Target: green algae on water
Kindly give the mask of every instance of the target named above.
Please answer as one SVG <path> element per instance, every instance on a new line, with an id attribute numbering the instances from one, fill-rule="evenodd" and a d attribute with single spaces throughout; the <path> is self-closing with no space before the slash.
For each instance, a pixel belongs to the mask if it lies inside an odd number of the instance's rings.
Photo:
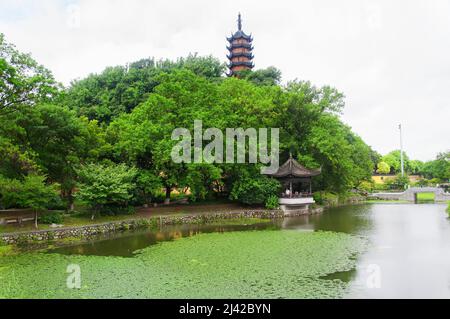
<path id="1" fill-rule="evenodd" d="M 354 268 L 356 262 L 353 257 L 364 249 L 365 241 L 358 237 L 342 233 L 326 232 L 301 232 L 293 230 L 253 231 L 217 233 L 209 233 L 156 244 L 138 251 L 133 258 L 72 255 L 63 255 L 51 253 L 28 253 L 0 258 L 0 298 L 337 298 L 342 297 L 346 290 L 348 284 L 340 280 L 327 280 L 322 278 L 332 273 L 348 271 Z M 69 264 L 79 265 L 81 272 L 81 289 L 68 289 L 66 283 L 68 274 L 66 271 Z"/>

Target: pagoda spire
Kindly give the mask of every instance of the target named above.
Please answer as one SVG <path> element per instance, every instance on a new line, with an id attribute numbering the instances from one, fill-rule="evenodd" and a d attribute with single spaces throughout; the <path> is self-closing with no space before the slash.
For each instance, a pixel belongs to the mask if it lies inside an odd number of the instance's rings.
<path id="1" fill-rule="evenodd" d="M 241 13 L 239 13 L 238 16 L 238 30 L 241 31 L 242 29 L 242 24 Z"/>
<path id="2" fill-rule="evenodd" d="M 253 60 L 253 56 L 252 52 L 253 48 L 252 43 L 253 39 L 251 35 L 247 35 L 242 29 L 242 20 L 241 13 L 239 13 L 237 22 L 238 30 L 227 39 L 230 44 L 226 47 L 229 51 L 229 55 L 227 55 L 230 62 L 228 66 L 230 70 L 228 74 L 230 76 L 237 76 L 237 72 L 245 70 L 251 70 L 254 66 L 252 60 Z"/>

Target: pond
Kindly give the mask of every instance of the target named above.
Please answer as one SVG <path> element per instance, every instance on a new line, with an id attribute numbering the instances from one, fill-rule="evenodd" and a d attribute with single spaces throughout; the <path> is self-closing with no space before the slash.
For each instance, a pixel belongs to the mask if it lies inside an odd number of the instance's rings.
<path id="1" fill-rule="evenodd" d="M 0 297 L 11 298 L 222 298 L 450 298 L 450 222 L 445 211 L 445 204 L 405 204 L 385 203 L 347 206 L 330 209 L 319 215 L 296 217 L 273 221 L 253 220 L 230 221 L 209 225 L 179 225 L 151 231 L 126 232 L 93 242 L 55 249 L 45 252 L 24 253 L 20 255 L 0 258 Z M 67 282 L 69 265 L 79 267 L 81 284 L 79 289 L 68 289 Z"/>

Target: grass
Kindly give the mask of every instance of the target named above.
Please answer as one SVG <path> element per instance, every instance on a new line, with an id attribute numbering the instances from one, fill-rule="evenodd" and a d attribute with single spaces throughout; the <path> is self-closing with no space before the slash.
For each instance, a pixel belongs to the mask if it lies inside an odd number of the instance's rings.
<path id="1" fill-rule="evenodd" d="M 90 215 L 79 213 L 81 214 L 68 214 L 64 215 L 63 219 L 63 223 L 64 227 L 72 227 L 90 225 L 94 224 L 98 224 L 115 221 L 128 220 L 140 217 L 136 215 L 126 215 L 104 216 L 98 216 L 92 221 Z M 31 231 L 36 230 L 34 226 L 34 222 L 30 221 L 31 222 L 25 222 L 21 225 L 18 225 L 17 223 L 5 225 L 0 225 L 0 233 L 5 233 L 23 231 Z M 38 230 L 44 230 L 51 229 L 50 225 L 41 223 L 38 223 Z"/>
<path id="2" fill-rule="evenodd" d="M 10 245 L 0 245 L 0 257 L 4 257 L 13 255 L 15 253 L 14 246 Z"/>
<path id="3" fill-rule="evenodd" d="M 420 201 L 434 201 L 435 199 L 435 194 L 431 192 L 432 193 L 417 193 L 417 200 Z"/>
<path id="4" fill-rule="evenodd" d="M 0 258 L 0 298 L 263 298 L 342 298 L 349 285 L 345 282 L 338 279 L 330 280 L 321 278 L 334 273 L 352 270 L 357 265 L 355 256 L 365 249 L 366 243 L 363 239 L 348 234 L 329 232 L 302 232 L 291 230 L 265 230 L 254 231 L 199 234 L 200 235 L 159 243 L 138 251 L 133 257 L 62 255 L 54 253 L 28 253 Z M 66 284 L 67 276 L 66 269 L 69 264 L 79 265 L 81 270 L 81 289 L 67 289 Z"/>
<path id="5" fill-rule="evenodd" d="M 448 205 L 446 210 L 449 216 L 450 219 L 450 201 L 447 202 Z"/>

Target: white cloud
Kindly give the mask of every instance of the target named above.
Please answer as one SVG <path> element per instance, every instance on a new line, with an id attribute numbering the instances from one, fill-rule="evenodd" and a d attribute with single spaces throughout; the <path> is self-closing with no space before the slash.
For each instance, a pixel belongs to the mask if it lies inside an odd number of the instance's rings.
<path id="1" fill-rule="evenodd" d="M 225 37 L 236 28 L 236 13 L 242 11 L 244 30 L 254 34 L 255 63 L 258 68 L 274 65 L 282 70 L 284 81 L 296 78 L 309 80 L 318 85 L 329 84 L 344 92 L 347 97 L 347 104 L 343 118 L 369 144 L 382 153 L 398 147 L 398 122 L 403 123 L 405 148 L 410 156 L 424 160 L 431 159 L 439 152 L 450 149 L 447 136 L 450 113 L 450 40 L 450 4 L 447 0 L 421 1 L 318 0 L 296 1 L 246 1 L 242 0 L 228 1 L 194 0 L 189 1 L 147 0 L 1 0 L 0 5 L 0 30 L 23 51 L 31 52 L 36 59 L 53 71 L 57 79 L 67 84 L 73 79 L 83 77 L 92 72 L 99 72 L 107 66 L 127 63 L 143 57 L 174 58 L 193 52 L 213 55 L 225 61 Z"/>

